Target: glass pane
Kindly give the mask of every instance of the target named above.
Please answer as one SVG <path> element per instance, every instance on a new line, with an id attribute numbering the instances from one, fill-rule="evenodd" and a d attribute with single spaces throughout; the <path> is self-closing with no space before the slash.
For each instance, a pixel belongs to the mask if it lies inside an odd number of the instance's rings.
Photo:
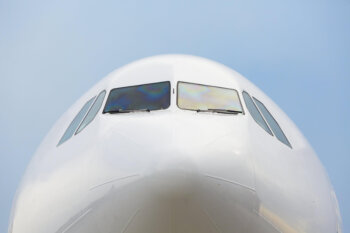
<path id="1" fill-rule="evenodd" d="M 219 109 L 237 111 L 242 112 L 242 108 L 237 91 L 233 89 L 223 88 L 203 85 L 183 82 L 178 82 L 178 90 L 177 103 L 179 108 L 189 110 L 200 110 Z"/>
<path id="2" fill-rule="evenodd" d="M 245 102 L 248 109 L 248 110 L 255 121 L 267 132 L 271 135 L 273 135 L 267 124 L 263 118 L 259 111 L 255 105 L 253 101 L 247 92 L 243 92 L 243 97 Z"/>
<path id="3" fill-rule="evenodd" d="M 282 142 L 288 146 L 291 147 L 291 145 L 277 122 L 270 113 L 264 105 L 264 104 L 260 102 L 260 101 L 253 97 L 254 100 L 256 104 L 265 118 L 272 130 L 276 137 Z"/>
<path id="4" fill-rule="evenodd" d="M 92 107 L 90 109 L 88 113 L 85 117 L 81 124 L 76 132 L 76 134 L 77 134 L 83 130 L 90 122 L 92 122 L 96 115 L 100 109 L 104 99 L 106 92 L 104 91 L 102 91 L 98 96 Z"/>
<path id="5" fill-rule="evenodd" d="M 84 117 L 89 109 L 91 105 L 95 99 L 95 97 L 94 97 L 87 102 L 85 104 L 80 111 L 73 120 L 69 126 L 66 130 L 59 142 L 57 146 L 58 146 L 69 139 L 74 133 L 77 128 Z"/>
<path id="6" fill-rule="evenodd" d="M 156 110 L 165 109 L 170 106 L 170 82 L 166 81 L 168 82 L 163 82 L 120 88 L 116 88 L 111 91 L 108 97 L 103 113 L 112 112 L 117 112 L 121 110 Z"/>

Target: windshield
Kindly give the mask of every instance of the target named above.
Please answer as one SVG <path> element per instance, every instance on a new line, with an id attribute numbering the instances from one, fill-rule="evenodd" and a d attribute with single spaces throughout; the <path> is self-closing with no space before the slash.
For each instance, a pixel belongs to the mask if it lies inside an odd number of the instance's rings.
<path id="1" fill-rule="evenodd" d="M 143 111 L 148 111 L 164 109 L 168 108 L 170 105 L 170 82 L 168 81 L 166 82 L 154 83 L 135 86 L 125 87 L 112 89 L 108 97 L 103 113 L 116 113 L 120 112 Z"/>
<path id="2" fill-rule="evenodd" d="M 237 90 L 197 84 L 182 82 L 178 82 L 178 87 L 177 104 L 179 108 L 189 110 L 194 110 L 199 112 L 204 111 L 211 111 L 223 113 L 242 113 L 242 108 L 238 94 Z"/>

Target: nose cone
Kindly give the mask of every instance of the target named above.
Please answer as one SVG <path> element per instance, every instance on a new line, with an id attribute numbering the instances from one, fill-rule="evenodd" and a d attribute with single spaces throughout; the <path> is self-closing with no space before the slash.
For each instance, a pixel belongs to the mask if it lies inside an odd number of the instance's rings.
<path id="1" fill-rule="evenodd" d="M 169 114 L 167 115 L 142 113 L 130 122 L 123 114 L 122 118 L 108 118 L 110 125 L 106 124 L 105 128 L 102 132 L 103 139 L 100 143 L 104 162 L 105 160 L 104 170 L 121 171 L 120 177 L 136 174 L 154 181 L 154 185 L 159 184 L 164 192 L 166 187 L 174 187 L 173 190 L 179 190 L 181 186 L 192 186 L 202 177 L 214 177 L 254 189 L 254 176 L 249 152 L 246 146 L 247 135 L 244 129 L 244 124 L 239 114 L 234 120 L 232 116 L 208 114 L 199 114 L 195 113 L 191 116 L 180 114 Z"/>
<path id="2" fill-rule="evenodd" d="M 200 172 L 197 166 L 187 160 L 176 161 L 172 160 L 164 163 L 152 172 L 145 174 L 122 186 L 111 185 L 106 193 L 100 198 L 93 202 L 67 223 L 58 232 L 109 232 L 142 233 L 198 233 L 221 232 L 232 232 L 232 228 L 237 232 L 254 232 L 248 222 L 257 219 L 255 212 L 257 200 L 254 190 L 221 178 L 210 176 Z"/>
<path id="3" fill-rule="evenodd" d="M 155 199 L 177 199 L 186 198 L 195 192 L 195 188 L 198 183 L 200 174 L 197 169 L 193 161 L 183 158 L 179 160 L 173 158 L 172 161 L 167 161 L 159 167 L 156 171 L 152 172 L 146 176 L 145 182 L 149 189 L 153 191 L 153 195 Z"/>
<path id="4" fill-rule="evenodd" d="M 238 118 L 233 121 L 232 117 L 198 114 L 194 113 L 193 118 L 175 114 L 165 115 L 160 112 L 152 116 L 152 112 L 132 115 L 104 115 L 104 122 L 95 133 L 99 137 L 91 137 L 83 142 L 74 154 L 64 155 L 70 157 L 69 163 L 64 163 L 45 180 L 26 186 L 31 192 L 25 190 L 26 195 L 22 196 L 14 223 L 13 233 L 23 233 L 30 226 L 33 232 L 78 233 L 103 232 L 144 233 L 180 233 L 233 232 L 252 232 L 252 225 L 247 223 L 257 220 L 256 212 L 259 204 L 255 192 L 253 171 L 248 150 L 245 146 L 244 124 Z M 31 210 L 36 209 L 37 215 L 28 217 L 23 210 L 23 206 Z M 77 136 L 82 139 L 88 135 L 86 131 Z"/>
<path id="5" fill-rule="evenodd" d="M 106 131 L 101 153 L 105 162 L 105 171 L 112 169 L 121 177 L 131 177 L 124 180 L 115 180 L 105 185 L 98 186 L 90 192 L 100 192 L 105 190 L 102 196 L 93 202 L 76 216 L 71 222 L 79 221 L 70 227 L 68 223 L 61 228 L 62 232 L 93 232 L 107 231 L 132 233 L 179 232 L 203 233 L 210 232 L 239 232 L 253 232 L 247 221 L 253 221 L 257 218 L 256 213 L 258 203 L 253 184 L 254 179 L 248 154 L 243 145 L 244 141 L 244 134 L 239 134 L 238 126 L 235 133 L 214 119 L 211 125 L 203 125 L 200 117 L 190 122 L 179 117 L 168 122 L 150 120 L 146 117 L 133 121 L 133 128 L 126 124 L 118 124 L 118 128 L 110 128 Z M 224 119 L 232 121 L 231 117 Z"/>

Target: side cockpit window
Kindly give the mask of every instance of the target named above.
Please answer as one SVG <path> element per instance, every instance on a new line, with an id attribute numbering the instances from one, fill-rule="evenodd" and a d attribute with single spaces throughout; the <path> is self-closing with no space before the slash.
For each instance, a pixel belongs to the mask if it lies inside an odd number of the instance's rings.
<path id="1" fill-rule="evenodd" d="M 85 117 L 84 119 L 77 130 L 75 134 L 77 134 L 83 130 L 90 122 L 92 122 L 95 117 L 100 109 L 102 105 L 104 98 L 106 94 L 106 91 L 102 91 L 98 96 L 92 107 L 90 109 L 88 113 Z"/>
<path id="2" fill-rule="evenodd" d="M 274 134 L 277 138 L 279 140 L 283 143 L 290 147 L 292 147 L 290 143 L 282 130 L 277 122 L 265 106 L 264 104 L 255 98 L 253 96 L 254 101 L 258 107 L 268 123 L 272 130 Z"/>
<path id="3" fill-rule="evenodd" d="M 248 93 L 244 91 L 242 94 L 248 110 L 253 118 L 265 131 L 271 135 L 273 135 L 271 131 L 266 122 L 260 113 L 258 109 L 255 105 L 252 99 Z"/>
<path id="4" fill-rule="evenodd" d="M 58 146 L 60 145 L 72 137 L 73 133 L 74 134 L 80 123 L 90 108 L 96 97 L 97 96 L 95 96 L 85 103 L 85 104 L 73 120 L 68 127 L 57 145 Z"/>
<path id="5" fill-rule="evenodd" d="M 61 145 L 63 143 L 69 139 L 75 134 L 77 134 L 83 130 L 87 125 L 91 123 L 97 114 L 101 107 L 106 93 L 106 91 L 102 91 L 96 98 L 96 96 L 87 101 L 79 112 L 70 124 L 61 138 L 57 146 Z"/>
<path id="6" fill-rule="evenodd" d="M 254 97 L 252 99 L 250 96 L 247 92 L 243 91 L 243 97 L 249 112 L 255 121 L 267 132 L 271 135 L 275 135 L 277 139 L 289 147 L 292 148 L 292 146 L 279 125 L 272 115 L 268 110 L 263 103 Z"/>

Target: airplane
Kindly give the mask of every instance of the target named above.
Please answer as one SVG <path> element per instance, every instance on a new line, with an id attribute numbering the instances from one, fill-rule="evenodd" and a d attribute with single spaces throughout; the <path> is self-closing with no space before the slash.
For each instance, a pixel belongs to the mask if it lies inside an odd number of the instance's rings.
<path id="1" fill-rule="evenodd" d="M 209 59 L 188 55 L 156 55 L 133 62 L 112 72 L 94 86 L 72 105 L 54 125 L 42 142 L 29 164 L 15 196 L 9 222 L 8 233 L 196 233 L 342 233 L 342 223 L 336 196 L 325 170 L 313 149 L 296 126 L 274 102 L 250 81 L 232 69 Z"/>

